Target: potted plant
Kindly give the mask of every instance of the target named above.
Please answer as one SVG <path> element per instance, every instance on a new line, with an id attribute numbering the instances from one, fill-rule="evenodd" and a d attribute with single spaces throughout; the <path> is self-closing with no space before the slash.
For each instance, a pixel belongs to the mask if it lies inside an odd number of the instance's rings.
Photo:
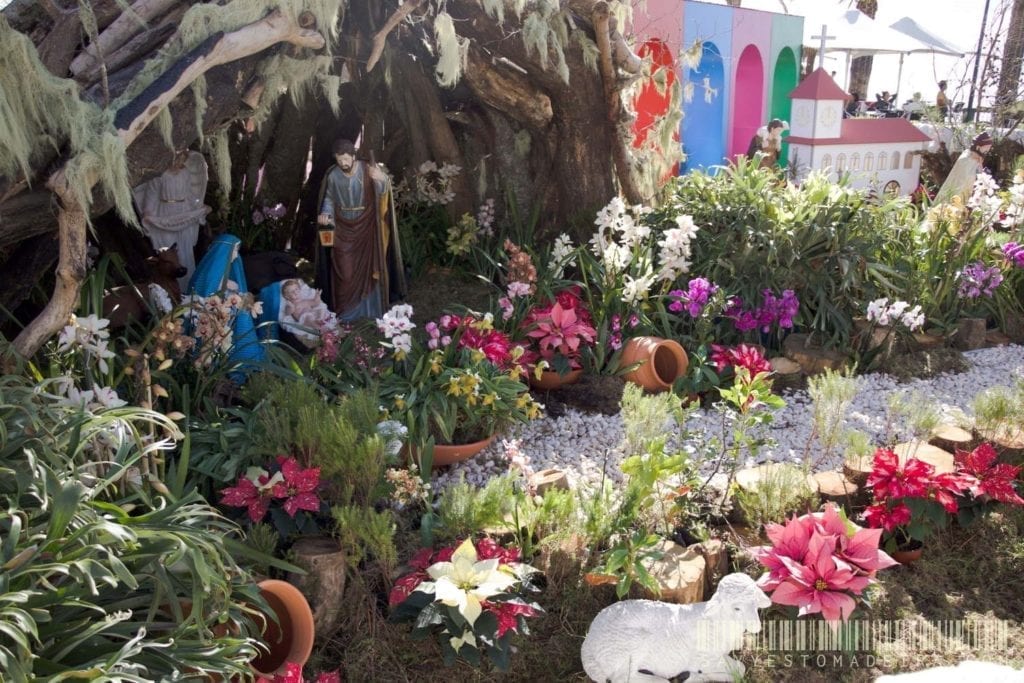
<path id="1" fill-rule="evenodd" d="M 936 530 L 947 527 L 949 514 L 957 511 L 957 497 L 963 490 L 963 482 L 955 474 L 936 474 L 934 466 L 913 457 L 904 459 L 888 448 L 878 448 L 873 455 L 872 469 L 867 480 L 867 487 L 873 491 L 873 503 L 863 513 L 865 520 L 871 528 L 882 528 L 883 547 L 899 562 L 908 564 L 919 559 L 924 541 Z"/>
<path id="2" fill-rule="evenodd" d="M 392 364 L 380 378 L 380 397 L 390 414 L 408 427 L 410 445 L 415 452 L 431 441 L 436 444 L 462 446 L 472 444 L 482 449 L 499 432 L 510 425 L 539 417 L 541 406 L 530 397 L 521 379 L 523 350 L 494 328 L 490 315 L 442 316 L 441 320 L 426 324 L 427 338 L 425 342 L 412 337 L 411 307 L 403 305 L 395 307 L 377 322 L 387 341 L 383 342 L 392 352 Z M 439 452 L 434 446 L 433 465 L 449 464 Z M 476 454 L 463 448 L 452 454 L 452 458 L 461 459 Z"/>
<path id="3" fill-rule="evenodd" d="M 530 347 L 527 352 L 527 359 L 532 369 L 530 382 L 543 389 L 555 388 L 561 384 L 577 381 L 582 371 L 581 359 L 585 350 L 596 343 L 596 332 L 589 312 L 579 295 L 578 287 L 560 291 L 552 301 L 535 305 L 528 311 L 522 324 L 523 333 L 530 341 Z"/>
<path id="4" fill-rule="evenodd" d="M 543 612 L 540 606 L 528 599 L 527 594 L 539 590 L 530 582 L 537 569 L 521 562 L 518 548 L 504 548 L 486 537 L 474 543 L 468 538 L 455 548 L 449 547 L 433 553 L 428 547 L 418 552 L 409 563 L 413 571 L 397 580 L 389 596 L 392 621 L 414 621 L 413 637 L 419 639 L 435 635 L 441 647 L 445 663 L 451 666 L 458 656 L 478 666 L 484 653 L 501 672 L 508 669 L 512 635 L 527 632 L 525 620 Z"/>

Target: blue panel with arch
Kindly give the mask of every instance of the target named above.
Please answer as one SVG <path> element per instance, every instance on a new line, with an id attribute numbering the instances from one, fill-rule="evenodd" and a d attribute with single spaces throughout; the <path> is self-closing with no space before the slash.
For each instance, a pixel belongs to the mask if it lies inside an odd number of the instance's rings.
<path id="1" fill-rule="evenodd" d="M 700 64 L 696 70 L 687 70 L 685 80 L 693 84 L 693 99 L 683 107 L 685 112 L 682 124 L 683 149 L 687 156 L 684 168 L 687 172 L 699 168 L 709 169 L 713 166 L 722 164 L 725 154 L 726 77 L 722 54 L 713 42 L 704 42 Z"/>

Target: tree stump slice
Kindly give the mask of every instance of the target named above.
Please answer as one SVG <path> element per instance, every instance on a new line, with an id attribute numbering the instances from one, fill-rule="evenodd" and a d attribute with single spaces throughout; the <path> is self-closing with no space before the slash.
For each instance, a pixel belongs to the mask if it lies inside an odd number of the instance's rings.
<path id="1" fill-rule="evenodd" d="M 805 380 L 801 367 L 798 363 L 785 357 L 781 356 L 770 359 L 769 363 L 774 373 L 773 382 L 774 389 L 798 389 L 803 387 Z"/>
<path id="2" fill-rule="evenodd" d="M 535 489 L 538 495 L 542 495 L 548 490 L 554 488 L 554 489 L 569 490 L 570 486 L 567 474 L 563 471 L 556 468 L 549 468 L 534 473 L 530 478 L 530 483 Z"/>
<path id="3" fill-rule="evenodd" d="M 950 473 L 955 472 L 955 460 L 953 454 L 943 449 L 923 441 L 913 441 L 896 445 L 893 450 L 900 458 L 900 462 L 904 463 L 912 457 L 933 466 L 937 474 Z"/>
<path id="4" fill-rule="evenodd" d="M 867 479 L 872 470 L 873 464 L 873 456 L 858 456 L 847 458 L 843 467 L 843 473 L 848 480 L 859 487 L 863 487 L 867 484 Z"/>
<path id="5" fill-rule="evenodd" d="M 663 538 L 653 549 L 664 554 L 660 559 L 653 559 L 646 562 L 646 567 L 659 586 L 660 594 L 649 596 L 653 599 L 680 604 L 690 604 L 704 601 L 706 564 L 704 557 L 693 547 L 685 547 Z"/>
<path id="6" fill-rule="evenodd" d="M 294 563 L 308 572 L 305 576 L 290 575 L 288 579 L 300 589 L 307 598 L 313 610 L 316 632 L 319 638 L 329 637 L 334 632 L 341 607 L 346 580 L 346 562 L 344 553 L 335 539 L 327 537 L 305 537 L 297 540 L 293 545 Z"/>
<path id="7" fill-rule="evenodd" d="M 971 450 L 975 442 L 975 438 L 972 433 L 959 427 L 954 425 L 942 424 L 935 429 L 928 441 L 932 445 L 947 451 L 955 453 L 958 450 Z"/>
<path id="8" fill-rule="evenodd" d="M 849 479 L 842 472 L 834 471 L 826 471 L 812 475 L 816 482 L 819 495 L 826 500 L 839 503 L 849 500 L 858 493 L 859 487 Z"/>
<path id="9" fill-rule="evenodd" d="M 753 491 L 757 489 L 760 482 L 777 475 L 778 470 L 786 465 L 782 463 L 769 463 L 755 467 L 744 469 L 737 472 L 735 476 L 735 483 L 741 488 L 747 491 Z M 807 475 L 807 484 L 811 491 L 817 491 L 818 487 L 817 483 L 813 476 Z"/>
<path id="10" fill-rule="evenodd" d="M 992 428 L 978 431 L 977 436 L 980 441 L 989 442 L 995 447 L 1002 461 L 1009 461 L 1014 464 L 1019 464 L 1024 457 L 1024 430 L 1017 426 L 1011 427 L 1004 427 Z"/>

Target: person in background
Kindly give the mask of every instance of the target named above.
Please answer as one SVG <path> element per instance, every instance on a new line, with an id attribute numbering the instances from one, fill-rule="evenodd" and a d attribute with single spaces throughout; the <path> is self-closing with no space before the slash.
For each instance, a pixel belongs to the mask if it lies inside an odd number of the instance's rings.
<path id="1" fill-rule="evenodd" d="M 983 168 L 984 157 L 992 148 L 993 140 L 989 132 L 982 132 L 974 137 L 970 148 L 964 151 L 957 160 L 936 195 L 935 203 L 949 202 L 955 197 L 959 197 L 964 204 L 971 195 L 978 172 Z"/>
<path id="2" fill-rule="evenodd" d="M 945 92 L 947 85 L 947 80 L 942 80 L 938 82 L 939 89 L 936 96 L 936 100 L 935 104 L 944 120 L 947 118 L 949 111 L 949 103 L 948 98 Z"/>
<path id="3" fill-rule="evenodd" d="M 882 112 L 886 112 L 891 111 L 894 103 L 898 95 L 894 94 L 890 95 L 889 91 L 883 90 L 881 94 L 876 94 L 876 100 L 874 110 Z"/>
<path id="4" fill-rule="evenodd" d="M 759 168 L 771 168 L 777 166 L 781 150 L 781 135 L 783 131 L 788 129 L 788 124 L 780 119 L 773 119 L 765 126 L 760 127 L 751 139 L 746 156 L 751 159 L 760 157 Z"/>
<path id="5" fill-rule="evenodd" d="M 860 112 L 861 102 L 861 97 L 859 93 L 855 92 L 851 92 L 849 101 L 847 102 L 844 113 L 846 118 L 851 118 L 856 116 Z"/>

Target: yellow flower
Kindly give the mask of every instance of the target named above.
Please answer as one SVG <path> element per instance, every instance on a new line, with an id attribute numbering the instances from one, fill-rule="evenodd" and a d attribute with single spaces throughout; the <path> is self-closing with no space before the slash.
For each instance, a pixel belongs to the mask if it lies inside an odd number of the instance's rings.
<path id="1" fill-rule="evenodd" d="M 515 381 L 519 381 L 522 371 L 521 367 L 518 365 L 514 365 L 509 372 L 509 377 Z"/>
<path id="2" fill-rule="evenodd" d="M 407 356 L 406 352 L 401 349 L 396 349 L 395 354 L 394 352 L 394 357 L 396 361 L 400 361 L 404 360 Z"/>
<path id="3" fill-rule="evenodd" d="M 439 354 L 434 354 L 431 358 L 431 363 L 430 368 L 431 374 L 439 374 L 442 370 L 441 358 Z"/>
<path id="4" fill-rule="evenodd" d="M 458 377 L 453 376 L 449 380 L 448 384 L 448 388 L 447 395 L 458 396 L 462 394 L 461 384 Z"/>
<path id="5" fill-rule="evenodd" d="M 397 410 L 404 410 L 406 407 L 406 403 L 404 399 L 405 398 L 404 394 L 399 394 L 401 395 L 396 396 L 394 400 L 394 404 Z"/>
<path id="6" fill-rule="evenodd" d="M 479 363 L 483 361 L 486 357 L 483 351 L 474 348 L 471 352 L 471 358 L 474 363 Z"/>
<path id="7" fill-rule="evenodd" d="M 523 409 L 527 407 L 531 402 L 531 398 L 529 395 L 524 393 L 519 396 L 516 401 L 516 408 Z"/>
<path id="8" fill-rule="evenodd" d="M 497 397 L 496 393 L 491 392 L 484 396 L 482 401 L 483 405 L 488 406 L 493 405 Z"/>

